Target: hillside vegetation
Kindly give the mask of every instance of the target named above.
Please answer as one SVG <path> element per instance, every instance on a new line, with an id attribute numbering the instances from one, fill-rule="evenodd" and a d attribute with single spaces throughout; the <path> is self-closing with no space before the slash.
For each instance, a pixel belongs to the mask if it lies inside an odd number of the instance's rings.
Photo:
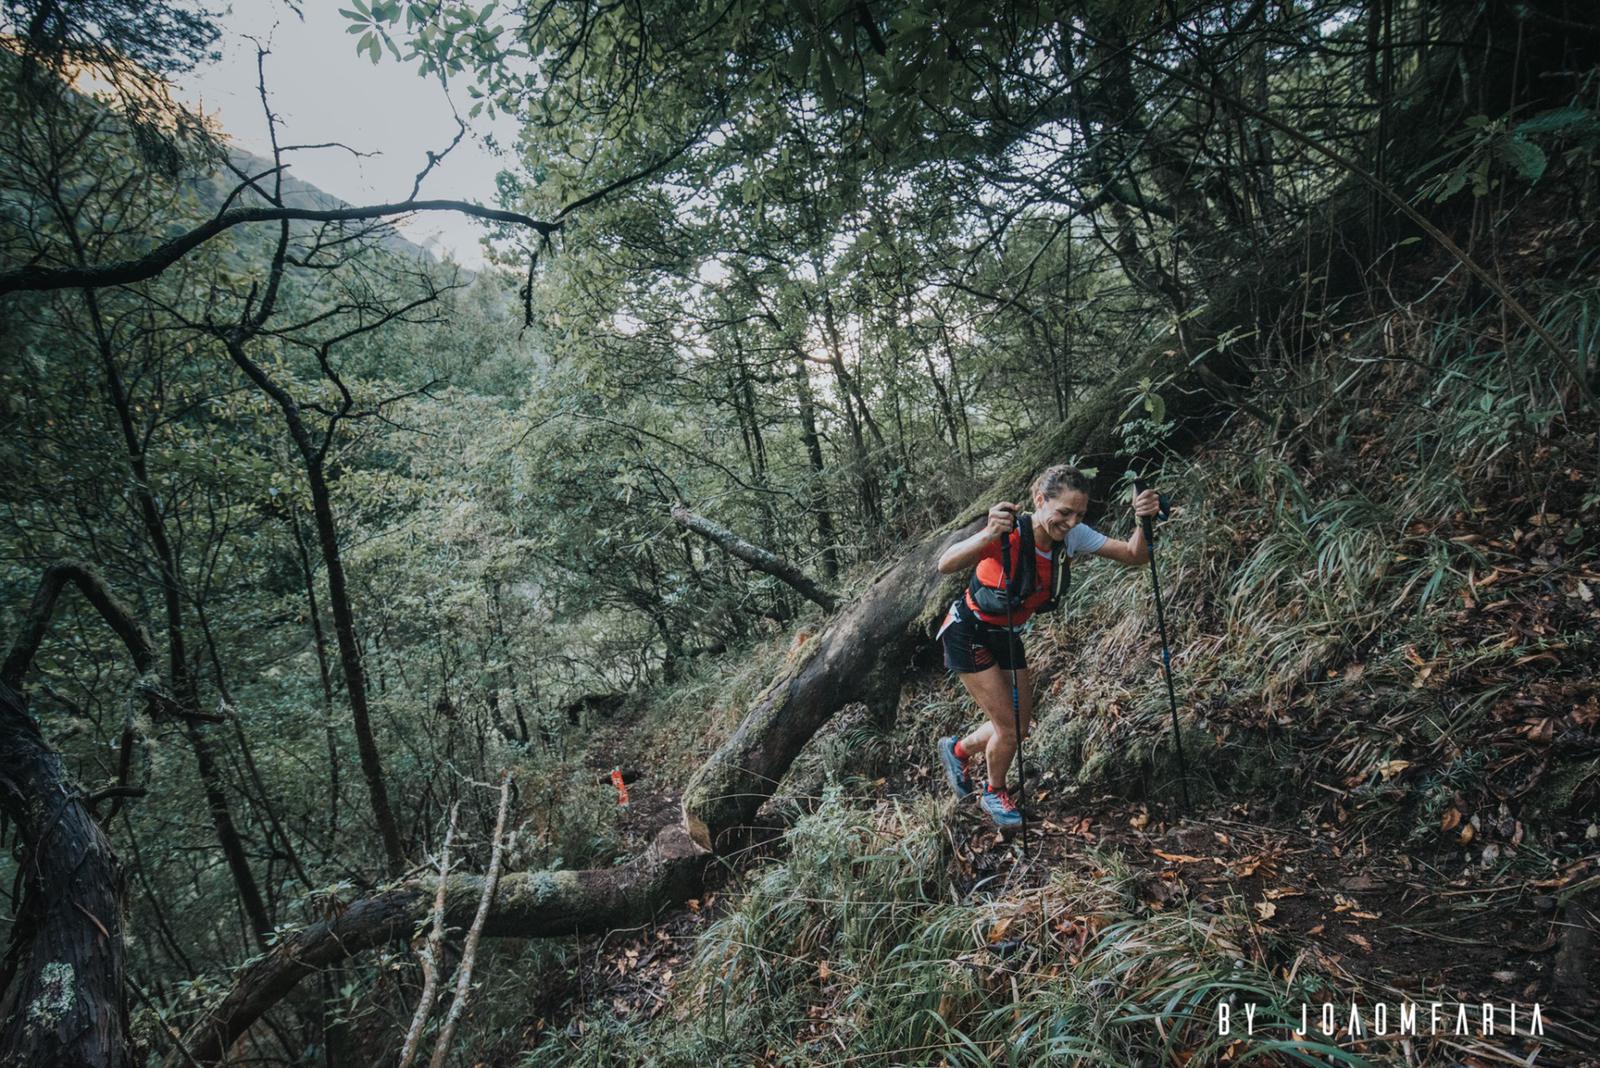
<path id="1" fill-rule="evenodd" d="M 363 3 L 344 12 L 360 62 L 404 63 L 447 84 L 466 124 L 488 111 L 515 116 L 521 136 L 490 206 L 451 198 L 446 152 L 420 161 L 390 204 L 354 205 L 292 180 L 296 137 L 272 112 L 272 79 L 294 77 L 292 57 L 260 57 L 272 159 L 248 159 L 170 95 L 226 29 L 219 17 L 170 3 L 17 1 L 0 9 L 0 470 L 0 842 L 0 1063 L 26 1065 L 1081 1065 L 1593 1063 L 1600 1040 L 1600 696 L 1593 678 L 1600 607 L 1600 259 L 1600 21 L 1567 0 L 968 4 L 924 2 Z M 1155 544 L 1176 692 L 1169 706 L 1150 570 L 1080 559 L 1065 606 L 1026 634 L 1041 718 L 1024 751 L 1026 832 L 1008 839 L 946 788 L 933 742 L 977 722 L 973 702 L 942 664 L 934 629 L 965 578 L 933 564 L 1051 462 L 1092 475 L 1090 524 L 1127 537 L 1131 477 L 1152 479 L 1172 502 Z M 473 275 L 416 253 L 391 226 L 413 211 L 459 211 L 484 221 L 490 268 Z M 1421 1033 L 1397 1034 L 1403 1004 L 1421 1006 Z"/>
<path id="2" fill-rule="evenodd" d="M 838 1063 L 1214 1063 L 1270 1056 L 1314 1063 L 1500 1063 L 1513 1052 L 1543 1064 L 1584 1064 L 1593 1038 L 1596 960 L 1583 931 L 1599 888 L 1600 696 L 1591 666 L 1597 651 L 1596 496 L 1585 480 L 1594 425 L 1540 405 L 1537 360 L 1489 342 L 1499 318 L 1461 289 L 1429 284 L 1378 313 L 1332 323 L 1315 354 L 1254 400 L 1276 416 L 1270 425 L 1238 419 L 1226 439 L 1164 469 L 1178 507 L 1159 542 L 1194 808 L 1181 810 L 1147 576 L 1084 564 L 1062 617 L 1034 628 L 1035 665 L 1048 680 L 1028 758 L 1034 808 L 1025 852 L 947 794 L 930 742 L 973 719 L 969 700 L 940 668 L 916 674 L 891 731 L 849 714 L 813 746 L 769 815 L 788 830 L 690 912 L 552 964 L 587 973 L 586 998 L 503 1018 L 509 1049 L 533 1040 L 521 1064 Z M 1567 282 L 1545 294 L 1553 325 L 1590 318 L 1600 299 L 1592 256 L 1535 202 L 1524 238 L 1506 250 L 1530 276 L 1556 263 Z M 615 730 L 630 754 L 682 743 L 697 707 L 739 699 L 708 677 Z M 1370 1028 L 1374 1004 L 1404 999 L 1452 1005 L 1444 1033 L 1409 1044 L 1350 1035 L 1350 1001 Z M 1455 1038 L 1454 1003 L 1543 1004 L 1545 1038 L 1501 1039 Z M 1337 1005 L 1338 1037 L 1290 1041 L 1301 1003 Z M 1258 1036 L 1217 1035 L 1217 1003 L 1258 1004 Z"/>

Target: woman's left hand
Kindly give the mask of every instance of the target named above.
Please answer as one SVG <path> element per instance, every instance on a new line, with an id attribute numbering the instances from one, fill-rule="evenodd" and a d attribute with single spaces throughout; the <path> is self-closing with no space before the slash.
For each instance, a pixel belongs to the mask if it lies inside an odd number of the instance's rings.
<path id="1" fill-rule="evenodd" d="M 1133 497 L 1133 509 L 1136 516 L 1142 519 L 1156 516 L 1160 510 L 1160 497 L 1156 490 L 1148 488 L 1141 492 L 1136 492 Z"/>

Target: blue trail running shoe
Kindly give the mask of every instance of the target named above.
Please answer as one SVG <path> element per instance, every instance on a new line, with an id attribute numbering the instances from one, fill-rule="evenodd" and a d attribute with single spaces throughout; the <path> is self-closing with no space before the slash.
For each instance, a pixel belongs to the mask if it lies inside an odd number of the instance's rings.
<path id="1" fill-rule="evenodd" d="M 994 790 L 986 786 L 979 799 L 980 805 L 985 813 L 1000 830 L 1009 830 L 1019 827 L 1023 821 L 1022 815 L 1005 790 Z"/>
<path id="2" fill-rule="evenodd" d="M 965 763 L 956 756 L 954 751 L 957 739 L 953 736 L 940 739 L 937 746 L 940 761 L 952 790 L 959 799 L 963 800 L 974 794 L 974 788 L 967 771 Z"/>

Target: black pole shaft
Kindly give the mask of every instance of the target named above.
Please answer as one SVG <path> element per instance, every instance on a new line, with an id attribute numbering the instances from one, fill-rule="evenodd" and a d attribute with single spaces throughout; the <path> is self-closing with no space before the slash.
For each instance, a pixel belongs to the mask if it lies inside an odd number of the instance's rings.
<path id="1" fill-rule="evenodd" d="M 1173 740 L 1179 768 L 1182 799 L 1185 811 L 1191 806 L 1187 786 L 1187 769 L 1181 745 L 1181 740 L 1171 664 L 1170 650 L 1164 620 L 1164 608 L 1160 590 L 1158 572 L 1156 568 L 1153 542 L 1149 542 L 1152 583 L 1155 598 L 1159 632 L 1162 645 L 1162 660 L 1172 719 Z"/>
<path id="2" fill-rule="evenodd" d="M 1181 738 L 1171 665 L 1171 658 L 1164 617 L 1164 607 L 1159 584 L 1159 574 L 1156 565 L 1152 518 L 1147 516 L 1139 519 L 1144 532 L 1149 558 L 1160 640 L 1162 647 L 1162 661 L 1172 720 L 1173 741 L 1179 769 L 1181 793 L 1184 810 L 1189 810 L 1190 802 L 1187 786 L 1187 769 L 1181 746 Z M 1135 479 L 1136 492 L 1143 492 L 1148 486 L 1142 479 Z"/>
<path id="3" fill-rule="evenodd" d="M 1008 654 L 1011 663 L 1011 695 L 1015 729 L 1017 736 L 1015 759 L 1019 784 L 1016 803 L 1021 822 L 1019 829 L 1020 847 L 1026 853 L 1026 814 L 1022 806 L 1025 783 L 1025 770 L 1023 762 L 1023 733 L 1020 714 L 1020 696 L 1016 658 L 1020 642 L 1013 628 L 1013 613 L 1010 594 L 1010 568 L 1005 566 L 1003 577 L 1005 587 L 1007 611 Z M 1024 562 L 1020 558 L 1021 539 L 1018 525 L 1023 520 L 1019 514 L 1013 512 L 1014 528 L 1018 536 L 1018 559 L 1016 567 L 1035 566 L 1032 560 Z M 1003 565 L 1010 560 L 1009 536 L 1006 545 L 1002 546 L 1001 557 Z"/>

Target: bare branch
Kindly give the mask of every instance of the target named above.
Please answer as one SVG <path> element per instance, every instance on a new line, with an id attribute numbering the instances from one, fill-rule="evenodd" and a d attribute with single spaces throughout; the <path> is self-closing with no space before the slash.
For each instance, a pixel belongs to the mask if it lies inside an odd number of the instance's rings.
<path id="1" fill-rule="evenodd" d="M 497 818 L 492 842 L 491 857 L 477 911 L 463 948 L 453 1001 L 430 1060 L 430 1068 L 443 1068 L 456 1028 L 468 1002 L 477 949 L 498 887 L 503 850 L 503 842 L 512 782 L 512 777 L 508 771 L 503 773 Z M 443 894 L 443 881 L 441 881 L 440 898 L 436 898 L 436 908 Z"/>
<path id="2" fill-rule="evenodd" d="M 778 578 L 829 612 L 835 611 L 836 600 L 792 564 L 771 551 L 746 541 L 728 529 L 690 511 L 686 505 L 680 503 L 672 508 L 671 516 L 679 525 L 712 541 L 729 553 L 752 567 Z"/>
<path id="3" fill-rule="evenodd" d="M 48 627 L 61 591 L 69 581 L 78 588 L 122 640 L 140 673 L 146 674 L 153 668 L 154 658 L 150 636 L 131 612 L 88 565 L 75 560 L 63 560 L 53 564 L 45 570 L 24 622 L 0 670 L 0 682 L 20 692 L 23 679 L 31 665 Z"/>
<path id="4" fill-rule="evenodd" d="M 189 720 L 221 723 L 222 717 L 185 707 L 165 692 L 155 674 L 154 652 L 148 633 L 133 614 L 86 563 L 63 559 L 45 570 L 28 612 L 0 670 L 0 683 L 21 693 L 24 680 L 53 617 L 57 601 L 67 582 L 75 585 L 122 641 L 141 676 L 134 689 L 149 702 L 152 712 Z"/>
<path id="5" fill-rule="evenodd" d="M 438 881 L 434 899 L 433 918 L 430 935 L 418 953 L 424 976 L 424 987 L 404 1042 L 398 1068 L 409 1068 L 415 1059 L 421 1036 L 437 995 L 439 970 L 444 941 L 446 896 L 450 863 L 450 847 L 457 823 L 458 804 L 452 804 L 447 828 L 442 845 Z"/>
<path id="6" fill-rule="evenodd" d="M 226 212 L 174 239 L 160 245 L 142 257 L 105 264 L 80 267 L 46 268 L 26 267 L 0 273 L 0 296 L 13 292 L 57 290 L 67 288 L 99 288 L 129 284 L 153 278 L 199 246 L 235 226 L 253 223 L 295 221 L 318 222 L 349 222 L 392 217 L 420 212 L 451 211 L 482 219 L 527 227 L 546 237 L 561 230 L 560 224 L 537 220 L 526 214 L 491 208 L 464 201 L 438 199 L 331 209 L 291 207 L 268 207 L 241 209 Z"/>
<path id="7" fill-rule="evenodd" d="M 448 146 L 438 153 L 428 150 L 427 155 L 427 162 L 425 167 L 416 175 L 412 189 L 408 199 L 415 199 L 419 193 L 423 182 L 427 175 L 459 144 L 467 129 L 466 124 L 456 115 L 458 126 L 456 134 Z"/>

